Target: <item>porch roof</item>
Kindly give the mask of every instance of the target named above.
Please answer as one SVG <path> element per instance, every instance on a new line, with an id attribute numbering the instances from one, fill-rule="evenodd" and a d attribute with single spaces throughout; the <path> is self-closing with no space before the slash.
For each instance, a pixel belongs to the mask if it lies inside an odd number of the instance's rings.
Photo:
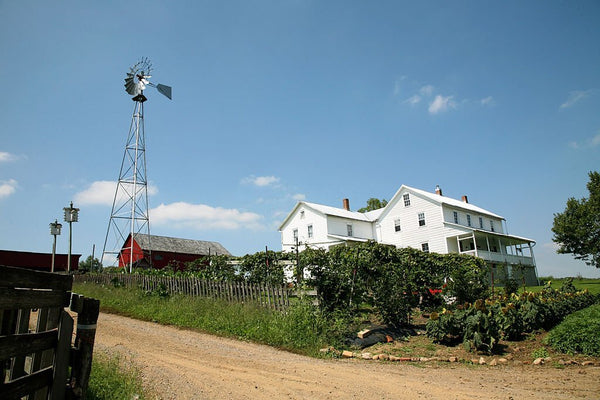
<path id="1" fill-rule="evenodd" d="M 501 233 L 478 229 L 472 229 L 472 232 L 481 234 L 489 236 L 493 236 L 505 239 L 511 244 L 533 243 L 533 245 L 537 244 L 535 240 L 523 237 Z M 461 237 L 466 238 L 472 236 L 472 233 L 462 233 L 464 234 L 455 235 L 453 236 L 461 238 Z"/>

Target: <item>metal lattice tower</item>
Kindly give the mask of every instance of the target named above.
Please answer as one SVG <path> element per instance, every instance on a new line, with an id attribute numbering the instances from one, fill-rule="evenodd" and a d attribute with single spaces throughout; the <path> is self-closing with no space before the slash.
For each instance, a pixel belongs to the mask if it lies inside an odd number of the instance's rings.
<path id="1" fill-rule="evenodd" d="M 107 266 L 118 264 L 131 272 L 133 266 L 144 254 L 135 252 L 133 238 L 138 234 L 150 234 L 150 226 L 148 200 L 148 184 L 146 170 L 145 139 L 144 124 L 144 102 L 148 99 L 144 96 L 143 91 L 147 85 L 155 87 L 171 100 L 171 88 L 160 84 L 155 86 L 149 82 L 151 65 L 147 59 L 143 59 L 130 69 L 125 80 L 126 91 L 135 97 L 131 98 L 135 103 L 131 123 L 123 157 L 103 249 L 102 258 L 102 265 Z M 151 256 L 147 261 L 151 263 Z"/>

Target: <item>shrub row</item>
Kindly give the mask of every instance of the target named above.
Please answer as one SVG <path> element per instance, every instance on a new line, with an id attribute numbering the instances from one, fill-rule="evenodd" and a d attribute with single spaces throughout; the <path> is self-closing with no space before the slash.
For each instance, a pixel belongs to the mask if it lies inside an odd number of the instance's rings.
<path id="1" fill-rule="evenodd" d="M 491 352 L 500 339 L 518 340 L 525 334 L 540 329 L 549 329 L 553 327 L 574 311 L 580 310 L 593 304 L 598 301 L 598 297 L 586 291 L 574 292 L 565 292 L 547 288 L 539 293 L 525 292 L 519 295 L 501 296 L 483 300 L 479 300 L 456 307 L 453 311 L 444 309 L 439 313 L 435 312 L 431 314 L 426 326 L 428 336 L 439 342 L 462 342 L 468 350 L 478 350 Z"/>
<path id="2" fill-rule="evenodd" d="M 488 289 L 486 264 L 482 259 L 466 255 L 452 254 L 444 255 L 407 248 L 398 248 L 373 242 L 368 242 L 346 246 L 334 246 L 327 251 L 320 249 L 307 249 L 300 254 L 300 264 L 310 272 L 309 284 L 317 289 L 320 305 L 327 311 L 353 312 L 361 305 L 371 306 L 385 324 L 400 325 L 407 323 L 411 310 L 417 306 L 424 308 L 435 308 L 444 304 L 441 292 L 462 302 L 471 301 L 486 296 Z"/>

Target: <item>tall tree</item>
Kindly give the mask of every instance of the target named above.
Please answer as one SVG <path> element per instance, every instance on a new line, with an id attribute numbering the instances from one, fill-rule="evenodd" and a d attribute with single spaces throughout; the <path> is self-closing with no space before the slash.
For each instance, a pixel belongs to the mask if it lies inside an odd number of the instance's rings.
<path id="1" fill-rule="evenodd" d="M 552 230 L 554 234 L 553 241 L 559 245 L 557 252 L 563 254 L 572 254 L 576 259 L 580 259 L 586 262 L 586 264 L 600 268 L 600 172 L 593 171 L 588 174 L 590 179 L 587 185 L 589 193 L 589 197 L 578 200 L 574 198 L 568 198 L 565 211 L 561 213 L 554 214 L 554 221 Z"/>
<path id="2" fill-rule="evenodd" d="M 380 200 L 376 198 L 371 198 L 367 200 L 367 206 L 359 209 L 356 211 L 363 213 L 370 211 L 371 211 L 385 207 L 388 203 L 387 200 L 383 199 Z"/>
<path id="3" fill-rule="evenodd" d="M 79 264 L 79 270 L 82 271 L 89 271 L 93 272 L 101 270 L 102 266 L 101 262 L 96 258 L 93 258 L 91 255 L 87 257 L 85 261 L 80 261 Z"/>

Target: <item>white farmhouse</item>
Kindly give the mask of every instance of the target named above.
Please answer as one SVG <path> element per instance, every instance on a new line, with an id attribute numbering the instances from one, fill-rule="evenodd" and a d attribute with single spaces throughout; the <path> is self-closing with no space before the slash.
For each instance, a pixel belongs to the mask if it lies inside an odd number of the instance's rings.
<path id="1" fill-rule="evenodd" d="M 537 284 L 537 274 L 533 252 L 534 240 L 507 234 L 506 222 L 503 217 L 469 203 L 465 195 L 461 201 L 443 196 L 439 187 L 432 193 L 403 185 L 384 208 L 364 213 L 350 211 L 348 199 L 343 199 L 343 209 L 303 201 L 299 201 L 280 226 L 282 251 L 302 250 L 307 247 L 327 249 L 331 246 L 351 242 L 365 242 L 370 240 L 399 247 L 412 247 L 426 252 L 471 254 L 486 260 L 490 268 L 490 279 L 499 284 L 508 276 L 524 279 L 528 285 Z"/>

